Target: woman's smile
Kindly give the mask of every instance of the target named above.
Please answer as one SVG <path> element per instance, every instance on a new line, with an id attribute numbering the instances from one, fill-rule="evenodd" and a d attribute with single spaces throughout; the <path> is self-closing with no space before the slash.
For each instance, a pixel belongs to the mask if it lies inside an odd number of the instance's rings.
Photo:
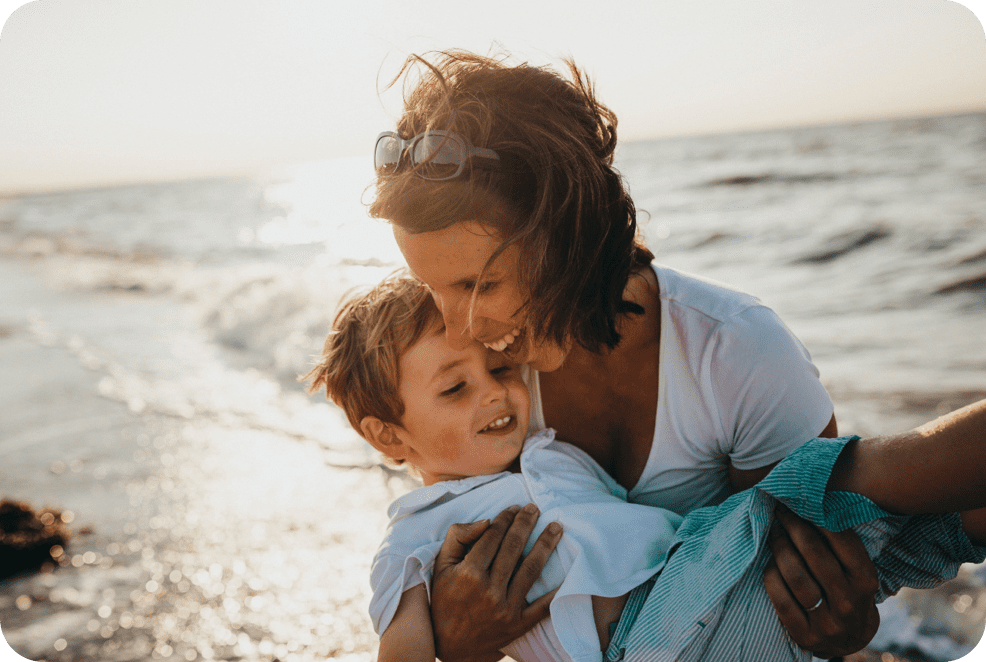
<path id="1" fill-rule="evenodd" d="M 488 341 L 482 343 L 488 348 L 496 351 L 503 352 L 510 344 L 511 346 L 521 334 L 521 331 L 517 328 L 516 328 L 506 334 L 498 340 L 490 342 Z"/>
<path id="2" fill-rule="evenodd" d="M 412 233 L 397 225 L 393 226 L 394 235 L 411 271 L 427 285 L 445 321 L 447 342 L 454 348 L 461 349 L 474 340 L 516 362 L 527 364 L 540 371 L 557 370 L 562 364 L 569 351 L 551 342 L 536 343 L 525 327 L 522 309 L 528 300 L 517 278 L 519 255 L 518 246 L 509 246 L 491 263 L 491 258 L 502 242 L 494 231 L 476 221 L 462 221 L 440 230 Z"/>

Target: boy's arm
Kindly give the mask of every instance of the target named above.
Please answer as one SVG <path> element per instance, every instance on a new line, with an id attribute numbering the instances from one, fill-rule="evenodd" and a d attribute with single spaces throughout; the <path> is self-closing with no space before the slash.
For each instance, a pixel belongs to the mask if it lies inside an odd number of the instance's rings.
<path id="1" fill-rule="evenodd" d="M 378 662 L 436 662 L 435 647 L 427 590 L 423 583 L 408 589 L 403 593 L 397 610 L 391 622 L 381 636 L 378 657 Z"/>
<path id="2" fill-rule="evenodd" d="M 904 434 L 862 439 L 849 445 L 836 462 L 828 484 L 828 490 L 850 491 L 864 495 L 888 512 L 910 515 L 933 513 L 971 511 L 986 507 L 986 400 L 981 400 Z M 973 528 L 984 528 L 984 515 L 971 513 L 966 518 Z"/>

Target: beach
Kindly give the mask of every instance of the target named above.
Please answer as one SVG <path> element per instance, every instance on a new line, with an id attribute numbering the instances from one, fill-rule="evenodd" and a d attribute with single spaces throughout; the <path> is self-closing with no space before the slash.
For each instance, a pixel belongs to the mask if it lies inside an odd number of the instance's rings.
<path id="1" fill-rule="evenodd" d="M 63 510 L 71 536 L 61 566 L 0 581 L 0 629 L 13 650 L 32 660 L 372 660 L 376 642 L 367 614 L 370 562 L 386 526 L 386 506 L 415 483 L 385 467 L 324 398 L 308 396 L 296 380 L 319 351 L 339 297 L 352 287 L 375 282 L 401 263 L 386 223 L 367 219 L 358 202 L 368 174 L 346 159 L 256 178 L 162 183 L 6 198 L 0 210 L 0 496 Z M 986 115 L 977 115 L 627 144 L 617 160 L 646 221 L 644 235 L 664 264 L 734 285 L 762 297 L 806 344 L 834 401 L 841 432 L 865 435 L 901 431 L 986 396 L 986 291 L 979 282 L 986 273 Z M 883 627 L 863 659 L 951 660 L 964 655 L 981 640 L 986 619 L 986 569 L 967 565 L 958 579 L 934 591 L 907 591 L 881 606 Z"/>
<path id="2" fill-rule="evenodd" d="M 42 574 L 22 576 L 0 583 L 0 622 L 7 641 L 17 652 L 32 660 L 91 660 L 210 659 L 281 660 L 370 659 L 376 638 L 366 619 L 369 564 L 384 527 L 386 505 L 409 484 L 376 468 L 333 467 L 319 444 L 279 430 L 267 429 L 233 415 L 215 416 L 152 410 L 136 401 L 126 402 L 105 395 L 115 372 L 78 344 L 31 319 L 31 305 L 47 296 L 38 260 L 12 261 L 7 257 L 0 265 L 5 310 L 0 355 L 6 377 L 0 398 L 4 437 L 0 483 L 2 492 L 39 506 L 51 503 L 68 512 L 74 537 L 67 549 L 67 565 Z M 112 317 L 116 308 L 132 305 L 127 294 L 109 294 L 100 313 Z M 52 304 L 71 306 L 71 295 Z"/>

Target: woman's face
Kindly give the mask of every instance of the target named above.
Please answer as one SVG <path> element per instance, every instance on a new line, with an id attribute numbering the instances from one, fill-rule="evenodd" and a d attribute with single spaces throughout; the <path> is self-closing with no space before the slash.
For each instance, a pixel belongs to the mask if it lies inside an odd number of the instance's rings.
<path id="1" fill-rule="evenodd" d="M 553 343 L 532 343 L 523 316 L 518 312 L 526 300 L 526 288 L 521 287 L 517 277 L 520 252 L 518 246 L 510 246 L 483 272 L 489 259 L 502 242 L 495 232 L 477 221 L 463 221 L 441 230 L 421 233 L 411 233 L 393 224 L 394 235 L 411 271 L 428 286 L 444 318 L 448 343 L 454 348 L 461 349 L 472 339 L 507 355 L 513 360 L 546 372 L 560 368 L 568 352 Z M 483 274 L 478 292 L 475 286 Z"/>

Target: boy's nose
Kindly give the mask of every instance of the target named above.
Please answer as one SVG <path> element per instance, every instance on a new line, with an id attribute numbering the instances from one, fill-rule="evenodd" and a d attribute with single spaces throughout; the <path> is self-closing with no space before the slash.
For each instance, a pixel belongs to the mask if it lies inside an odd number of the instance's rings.
<path id="1" fill-rule="evenodd" d="M 501 401 L 507 397 L 507 389 L 505 385 L 495 378 L 490 377 L 488 381 L 488 390 L 485 392 L 483 400 L 483 405 L 489 405 Z"/>

